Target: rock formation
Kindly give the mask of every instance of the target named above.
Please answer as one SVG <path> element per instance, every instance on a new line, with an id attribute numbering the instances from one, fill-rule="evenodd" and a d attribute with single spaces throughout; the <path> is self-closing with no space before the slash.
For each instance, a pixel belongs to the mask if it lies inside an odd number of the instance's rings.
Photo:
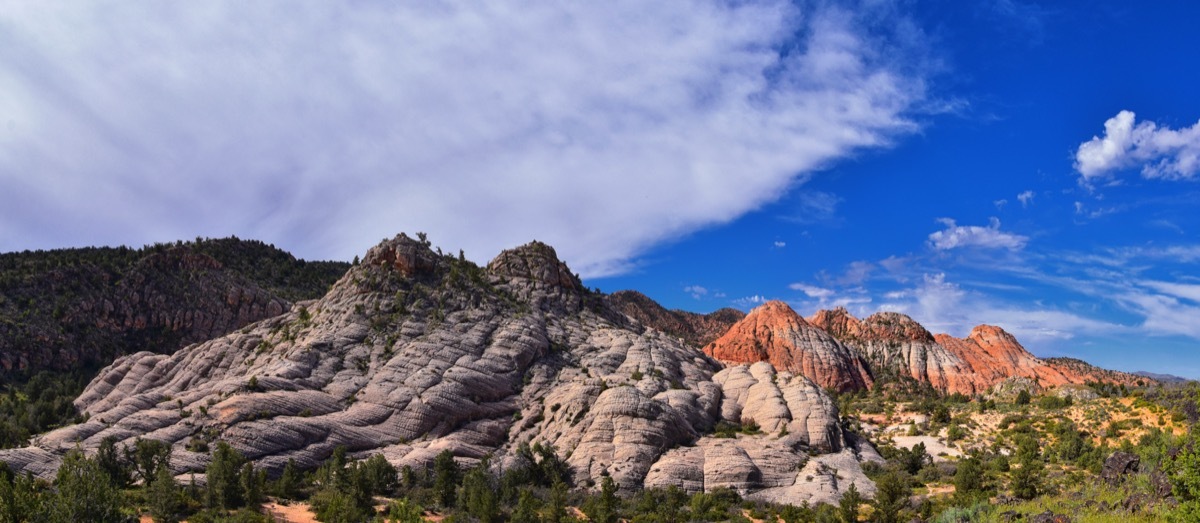
<path id="1" fill-rule="evenodd" d="M 745 313 L 731 308 L 723 308 L 708 314 L 701 314 L 679 310 L 668 310 L 640 292 L 627 290 L 617 292 L 605 297 L 611 306 L 644 325 L 681 338 L 698 349 L 710 343 L 728 331 L 730 327 L 745 317 Z"/>
<path id="2" fill-rule="evenodd" d="M 813 326 L 782 301 L 770 301 L 752 311 L 743 319 L 731 327 L 727 333 L 703 348 L 704 353 L 722 362 L 737 364 L 767 361 L 776 368 L 805 376 L 821 386 L 841 391 L 865 389 L 874 383 L 862 358 L 823 329 Z"/>
<path id="3" fill-rule="evenodd" d="M 19 469 L 49 476 L 61 455 L 78 445 L 91 452 L 108 436 L 128 445 L 139 436 L 172 444 L 175 472 L 202 471 L 210 456 L 193 450 L 222 439 L 274 474 L 291 458 L 302 467 L 315 467 L 343 444 L 357 457 L 380 452 L 396 465 L 425 466 L 443 449 L 468 462 L 491 454 L 502 467 L 522 443 L 551 443 L 571 467 L 577 484 L 585 486 L 607 473 L 624 487 L 677 484 L 691 491 L 725 485 L 764 499 L 833 500 L 852 483 L 871 491 L 857 464 L 876 455 L 841 428 L 836 407 L 818 385 L 795 373 L 777 372 L 768 365 L 723 367 L 678 338 L 641 325 L 610 307 L 603 296 L 588 292 L 548 246 L 536 242 L 501 254 L 484 269 L 459 258 L 434 254 L 426 243 L 401 235 L 374 248 L 321 299 L 299 303 L 281 315 L 169 355 L 143 352 L 123 357 L 101 372 L 76 402 L 89 420 L 36 437 L 31 447 L 0 452 L 0 459 Z M 719 440 L 711 434 L 719 422 L 739 424 L 751 418 L 766 432 Z M 686 461 L 686 449 L 707 449 L 699 470 Z M 686 469 L 678 477 L 662 471 Z M 735 461 L 743 474 L 726 468 Z M 807 337 L 821 332 L 807 326 Z"/>
<path id="4" fill-rule="evenodd" d="M 1004 380 L 1014 378 L 1029 378 L 1042 387 L 1101 382 L 1134 384 L 1139 377 L 1123 373 L 1099 369 L 1078 360 L 1064 359 L 1041 360 L 1025 350 L 1012 335 L 995 326 L 980 325 L 962 340 L 946 334 L 932 335 L 908 316 L 892 312 L 875 313 L 861 322 L 842 308 L 817 312 L 810 320 L 812 324 L 825 330 L 865 357 L 875 377 L 899 376 L 927 383 L 944 392 L 970 395 L 985 393 Z"/>

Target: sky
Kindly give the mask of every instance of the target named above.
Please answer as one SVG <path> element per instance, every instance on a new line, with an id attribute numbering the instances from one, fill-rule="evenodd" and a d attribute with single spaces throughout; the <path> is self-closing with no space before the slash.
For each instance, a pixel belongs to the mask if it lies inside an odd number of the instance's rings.
<path id="1" fill-rule="evenodd" d="M 701 312 L 783 299 L 803 315 L 841 305 L 860 317 L 882 310 L 907 313 L 932 331 L 964 336 L 978 323 L 1001 325 L 1038 356 L 1074 356 L 1104 367 L 1200 377 L 1200 68 L 1200 6 L 1193 2 L 861 1 L 495 2 L 141 1 L 17 2 L 0 3 L 0 251 L 157 242 L 234 235 L 272 243 L 307 259 L 350 259 L 397 232 L 427 232 L 435 245 L 483 263 L 502 250 L 536 239 L 549 243 L 593 288 L 639 290 L 669 307 Z"/>

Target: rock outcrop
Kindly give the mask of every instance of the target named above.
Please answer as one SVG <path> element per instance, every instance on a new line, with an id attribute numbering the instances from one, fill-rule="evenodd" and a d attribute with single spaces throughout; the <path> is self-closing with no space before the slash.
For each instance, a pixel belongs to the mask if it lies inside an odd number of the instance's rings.
<path id="1" fill-rule="evenodd" d="M 1006 379 L 1025 378 L 1044 388 L 1091 382 L 1124 383 L 1133 385 L 1140 377 L 1124 373 L 1099 369 L 1078 360 L 1064 358 L 1044 360 L 1037 358 L 1022 347 L 1012 335 L 995 326 L 979 325 L 965 338 L 958 338 L 945 334 L 932 335 L 909 316 L 893 312 L 876 313 L 863 320 L 856 319 L 843 308 L 818 311 L 809 321 L 812 325 L 822 328 L 859 353 L 867 360 L 874 376 L 881 379 L 897 376 L 916 380 L 948 393 L 984 394 Z"/>
<path id="2" fill-rule="evenodd" d="M 637 291 L 626 290 L 617 292 L 605 297 L 611 306 L 645 326 L 650 327 L 681 338 L 698 349 L 710 343 L 728 331 L 732 326 L 745 317 L 745 313 L 732 308 L 723 308 L 708 314 L 701 314 L 679 310 L 669 310 Z"/>
<path id="3" fill-rule="evenodd" d="M 548 246 L 536 242 L 501 254 L 484 269 L 459 258 L 433 254 L 426 243 L 401 235 L 374 248 L 321 299 L 299 303 L 281 315 L 169 355 L 144 352 L 122 357 L 98 375 L 75 403 L 89 420 L 36 437 L 32 447 L 0 452 L 0 458 L 16 468 L 48 476 L 59 456 L 78 445 L 90 452 L 109 436 L 126 445 L 139 437 L 163 440 L 172 446 L 175 472 L 202 471 L 210 456 L 189 450 L 222 439 L 273 474 L 292 458 L 302 467 L 315 467 L 343 444 L 357 457 L 380 452 L 396 465 L 426 466 L 443 449 L 468 462 L 490 454 L 503 467 L 522 443 L 552 444 L 571 467 L 577 484 L 586 486 L 607 473 L 626 488 L 673 483 L 691 491 L 725 485 L 765 499 L 835 499 L 851 482 L 870 492 L 857 462 L 875 454 L 841 429 L 836 408 L 818 385 L 794 373 L 778 373 L 766 364 L 726 368 L 675 337 L 641 325 L 611 308 L 603 296 L 587 291 Z M 712 432 L 720 422 L 740 423 L 750 417 L 768 433 L 717 441 Z M 679 456 L 684 449 L 711 449 L 713 458 L 697 470 Z M 741 477 L 722 466 L 739 452 L 746 453 Z M 682 477 L 660 472 L 687 469 Z"/>
<path id="4" fill-rule="evenodd" d="M 821 386 L 841 391 L 866 389 L 874 383 L 862 358 L 823 329 L 813 326 L 782 301 L 770 301 L 752 311 L 743 319 L 731 327 L 727 333 L 703 348 L 704 353 L 722 362 L 738 364 L 765 361 L 779 369 L 805 376 Z"/>

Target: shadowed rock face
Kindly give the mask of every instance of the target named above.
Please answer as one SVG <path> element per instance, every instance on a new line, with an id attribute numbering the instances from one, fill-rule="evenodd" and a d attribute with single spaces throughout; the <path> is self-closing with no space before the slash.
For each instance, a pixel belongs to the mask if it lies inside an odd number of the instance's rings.
<path id="1" fill-rule="evenodd" d="M 847 461 L 839 475 L 863 480 L 856 459 L 873 451 L 846 444 L 834 405 L 818 386 L 802 376 L 776 372 L 768 365 L 726 368 L 674 337 L 639 325 L 608 306 L 602 295 L 588 293 L 548 246 L 536 242 L 501 254 L 484 269 L 462 260 L 429 252 L 428 244 L 401 235 L 374 248 L 321 299 L 298 304 L 285 313 L 225 336 L 166 355 L 145 352 L 123 357 L 101 372 L 75 403 L 90 420 L 37 437 L 30 448 L 0 452 L 0 458 L 16 468 L 51 475 L 61 455 L 78 445 L 91 452 L 108 436 L 128 444 L 137 436 L 162 440 L 173 445 L 172 465 L 178 473 L 203 470 L 209 456 L 185 449 L 190 441 L 224 439 L 268 471 L 279 471 L 290 458 L 307 468 L 317 465 L 343 444 L 359 456 L 380 452 L 396 465 L 425 466 L 443 449 L 468 462 L 492 453 L 498 465 L 506 466 L 518 445 L 535 441 L 552 444 L 567 459 L 580 485 L 607 473 L 625 487 L 674 483 L 691 490 L 722 485 L 772 498 L 784 496 L 834 500 L 850 482 L 808 482 L 796 465 L 811 453 L 831 452 Z M 751 473 L 676 480 L 653 472 L 656 466 L 677 467 L 673 448 L 742 448 L 739 465 Z M 707 435 L 720 420 L 738 422 L 750 417 L 770 432 L 715 442 Z"/>
<path id="2" fill-rule="evenodd" d="M 704 353 L 720 361 L 734 364 L 767 361 L 777 369 L 790 371 L 805 376 L 821 386 L 841 391 L 866 389 L 874 383 L 862 358 L 824 330 L 810 324 L 783 302 L 771 301 L 753 310 L 721 337 L 703 348 Z"/>
<path id="3" fill-rule="evenodd" d="M 701 314 L 678 310 L 668 310 L 641 293 L 629 290 L 616 292 L 606 297 L 610 305 L 645 326 L 653 328 L 683 339 L 691 345 L 698 348 L 705 346 L 721 336 L 746 315 L 742 311 L 728 308 L 721 309 L 708 314 Z"/>
<path id="4" fill-rule="evenodd" d="M 232 238 L 153 246 L 137 250 L 126 248 L 93 248 L 0 254 L 0 375 L 48 370 L 75 370 L 109 363 L 119 354 L 146 350 L 164 353 L 226 334 L 253 322 L 284 313 L 294 300 L 319 297 L 350 265 L 336 262 L 305 262 L 266 244 Z"/>

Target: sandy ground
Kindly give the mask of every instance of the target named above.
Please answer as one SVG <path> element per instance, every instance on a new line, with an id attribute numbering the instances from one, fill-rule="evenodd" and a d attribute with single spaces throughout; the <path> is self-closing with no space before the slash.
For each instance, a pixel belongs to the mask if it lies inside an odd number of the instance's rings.
<path id="1" fill-rule="evenodd" d="M 899 435 L 891 437 L 895 446 L 910 449 L 919 443 L 924 443 L 927 452 L 932 458 L 934 462 L 943 462 L 950 461 L 948 457 L 956 458 L 961 456 L 962 452 L 956 448 L 948 446 L 938 438 L 933 436 L 902 436 Z"/>
<path id="2" fill-rule="evenodd" d="M 312 512 L 310 507 L 307 503 L 297 502 L 293 502 L 287 505 L 282 505 L 275 502 L 271 502 L 263 505 L 264 513 L 281 523 L 317 523 L 315 516 Z"/>

